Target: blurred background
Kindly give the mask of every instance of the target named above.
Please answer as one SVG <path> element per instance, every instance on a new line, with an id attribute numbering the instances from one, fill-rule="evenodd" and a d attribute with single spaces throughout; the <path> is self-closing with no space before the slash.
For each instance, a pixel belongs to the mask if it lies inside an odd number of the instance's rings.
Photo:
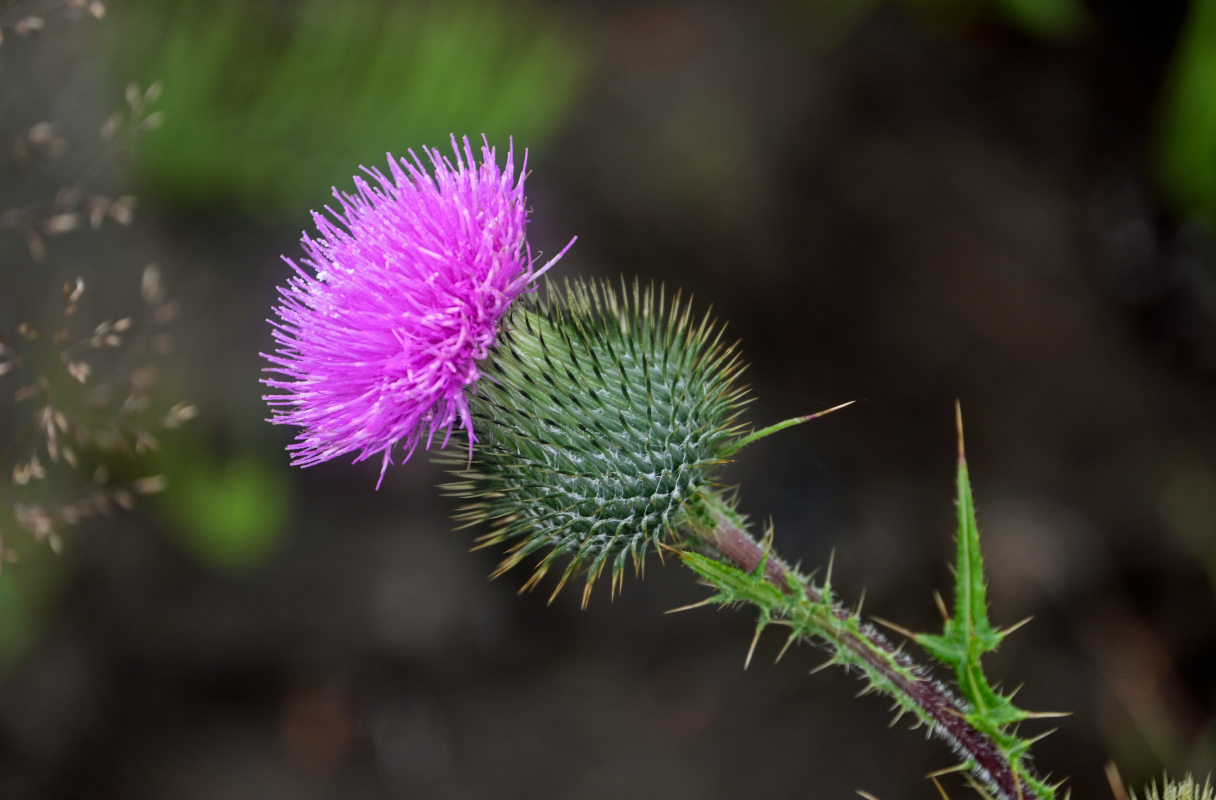
<path id="1" fill-rule="evenodd" d="M 0 798 L 849 798 L 859 788 L 885 800 L 939 797 L 924 775 L 953 763 L 943 746 L 889 723 L 888 706 L 838 671 L 806 676 L 821 654 L 801 647 L 773 666 L 780 638 L 764 639 L 749 671 L 742 668 L 754 621 L 748 613 L 662 612 L 706 596 L 684 570 L 656 562 L 617 599 L 515 594 L 523 574 L 487 581 L 497 555 L 468 551 L 474 534 L 452 530 L 439 470 L 423 457 L 390 471 L 378 493 L 374 463 L 290 469 L 283 449 L 294 431 L 268 426 L 259 381 L 271 307 L 308 217 L 362 165 L 464 133 L 529 149 L 532 248 L 551 254 L 577 233 L 560 274 L 640 276 L 687 289 L 729 323 L 749 359 L 757 425 L 856 399 L 851 409 L 754 445 L 729 470 L 748 514 L 773 521 L 779 551 L 809 567 L 834 559 L 841 594 L 913 630 L 938 626 L 932 592 L 951 587 L 955 397 L 962 401 L 996 623 L 1035 618 L 987 662 L 1026 708 L 1074 712 L 1024 729 L 1060 729 L 1035 747 L 1039 765 L 1083 798 L 1109 796 L 1102 767 L 1113 758 L 1129 781 L 1216 767 L 1216 9 L 1214 0 L 764 0 L 760 2 L 322 2 L 0 0 L 0 426 L 0 531 L 7 560 L 0 575 Z"/>

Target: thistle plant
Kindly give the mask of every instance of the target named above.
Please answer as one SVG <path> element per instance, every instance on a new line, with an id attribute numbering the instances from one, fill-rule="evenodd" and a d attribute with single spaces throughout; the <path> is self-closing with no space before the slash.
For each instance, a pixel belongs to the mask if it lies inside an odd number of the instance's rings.
<path id="1" fill-rule="evenodd" d="M 981 661 L 1011 633 L 989 621 L 983 562 L 959 415 L 955 587 L 941 633 L 913 633 L 893 623 L 881 623 L 936 662 L 936 673 L 838 598 L 828 569 L 820 581 L 798 570 L 776 553 L 772 529 L 756 537 L 718 470 L 759 439 L 837 409 L 754 428 L 742 419 L 750 394 L 740 380 L 744 360 L 716 321 L 685 297 L 639 280 L 536 282 L 556 259 L 536 269 L 527 243 L 523 169 L 517 179 L 511 148 L 501 169 L 488 142 L 477 159 L 468 141 L 453 140 L 450 158 L 435 150 L 390 164 L 390 173 L 368 170 L 374 184 L 357 178 L 355 195 L 334 192 L 342 209 L 315 216 L 318 236 L 304 235 L 305 257 L 293 269 L 272 323 L 278 350 L 266 355 L 271 421 L 301 428 L 289 450 L 300 467 L 351 454 L 356 462 L 379 454 L 382 478 L 399 445 L 403 461 L 421 446 L 446 445 L 459 428 L 468 444 L 437 456 L 453 476 L 442 488 L 461 502 L 455 519 L 483 530 L 477 545 L 505 550 L 496 575 L 526 567 L 525 589 L 548 584 L 551 594 L 579 582 L 584 606 L 602 578 L 614 594 L 652 553 L 673 555 L 709 587 L 710 595 L 694 606 L 750 607 L 758 617 L 752 646 L 768 628 L 782 628 L 786 646 L 812 642 L 828 651 L 828 662 L 860 675 L 866 690 L 889 696 L 897 719 L 904 716 L 945 742 L 958 758 L 954 766 L 982 796 L 1004 800 L 1053 800 L 1061 788 L 1036 772 L 1021 724 L 1049 715 L 1022 710 L 985 674 Z"/>

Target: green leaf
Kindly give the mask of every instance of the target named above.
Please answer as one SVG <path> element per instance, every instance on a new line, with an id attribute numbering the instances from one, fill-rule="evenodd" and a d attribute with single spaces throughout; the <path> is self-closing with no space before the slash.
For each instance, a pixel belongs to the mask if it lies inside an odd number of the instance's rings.
<path id="1" fill-rule="evenodd" d="M 985 676 L 981 664 L 981 656 L 998 648 L 1006 634 L 992 626 L 988 616 L 985 575 L 973 495 L 964 452 L 960 410 L 956 408 L 958 431 L 957 511 L 955 587 L 953 616 L 946 619 L 942 635 L 920 634 L 915 639 L 931 655 L 954 670 L 961 690 L 972 706 L 978 721 L 983 721 L 989 729 L 994 731 L 1028 716 L 992 687 Z"/>
<path id="2" fill-rule="evenodd" d="M 1182 212 L 1201 215 L 1210 224 L 1216 224 L 1216 0 L 1196 0 L 1191 6 L 1190 14 L 1174 57 L 1171 73 L 1166 82 L 1159 132 L 1159 173 L 1165 188 Z"/>
<path id="3" fill-rule="evenodd" d="M 761 609 L 767 619 L 773 614 L 773 610 L 789 604 L 789 597 L 766 578 L 763 561 L 753 572 L 746 572 L 734 566 L 690 550 L 679 550 L 678 554 L 683 563 L 707 583 L 719 591 L 702 603 L 718 605 L 732 605 L 740 603 L 751 603 Z"/>

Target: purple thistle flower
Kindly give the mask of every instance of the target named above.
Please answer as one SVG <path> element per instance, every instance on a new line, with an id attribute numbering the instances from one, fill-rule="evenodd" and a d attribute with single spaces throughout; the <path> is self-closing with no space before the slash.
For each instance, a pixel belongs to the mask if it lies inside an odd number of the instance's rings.
<path id="1" fill-rule="evenodd" d="M 428 449 L 440 431 L 444 447 L 458 425 L 468 432 L 470 452 L 475 441 L 466 393 L 482 374 L 478 365 L 496 343 L 498 324 L 514 300 L 567 251 L 574 240 L 540 269 L 535 269 L 525 234 L 527 215 L 524 192 L 526 153 L 517 182 L 514 175 L 513 149 L 509 147 L 504 169 L 497 167 L 495 150 L 484 139 L 479 166 L 466 136 L 461 147 L 453 135 L 454 163 L 435 149 L 422 148 L 434 171 L 432 176 L 412 149 L 408 160 L 389 157 L 390 175 L 363 167 L 374 183 L 355 177 L 355 195 L 333 190 L 342 211 L 326 207 L 329 216 L 312 213 L 319 236 L 302 235 L 307 271 L 285 256 L 295 273 L 279 291 L 278 321 L 270 320 L 277 349 L 265 371 L 283 376 L 262 382 L 282 393 L 263 396 L 272 409 L 271 422 L 302 427 L 289 449 L 294 465 L 307 467 L 348 453 L 357 453 L 355 463 L 381 453 L 381 482 L 397 443 L 401 443 L 406 461 L 422 441 Z"/>

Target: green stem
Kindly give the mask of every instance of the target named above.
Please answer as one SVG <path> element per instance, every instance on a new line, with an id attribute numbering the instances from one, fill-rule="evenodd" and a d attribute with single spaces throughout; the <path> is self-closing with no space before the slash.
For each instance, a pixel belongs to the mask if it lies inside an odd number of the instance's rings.
<path id="1" fill-rule="evenodd" d="M 718 496 L 704 497 L 704 514 L 697 516 L 690 533 L 736 568 L 689 552 L 681 555 L 687 565 L 721 591 L 711 601 L 731 604 L 745 601 L 761 609 L 760 629 L 773 622 L 791 627 L 790 642 L 811 637 L 824 641 L 834 654 L 829 662 L 859 668 L 873 686 L 895 699 L 902 713 L 911 713 L 964 758 L 963 767 L 997 800 L 1050 800 L 1056 793 L 1033 774 L 1023 760 L 968 721 L 970 709 L 872 626 L 861 620 L 859 611 L 849 612 L 832 598 L 830 582 L 818 587 L 786 565 L 767 544 L 756 541 L 745 529 L 742 519 Z"/>

